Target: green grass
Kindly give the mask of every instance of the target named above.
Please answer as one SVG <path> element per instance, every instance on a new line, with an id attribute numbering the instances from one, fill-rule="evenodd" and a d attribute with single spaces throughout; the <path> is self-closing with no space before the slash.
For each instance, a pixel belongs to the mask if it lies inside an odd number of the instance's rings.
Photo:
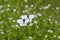
<path id="1" fill-rule="evenodd" d="M 28 0 L 28 2 L 24 2 L 24 0 L 10 0 L 4 1 L 6 0 L 0 0 L 0 5 L 4 6 L 1 8 L 0 9 L 0 40 L 60 40 L 58 37 L 59 37 L 60 33 L 60 9 L 58 9 L 57 11 L 56 7 L 59 7 L 60 8 L 60 0 Z M 27 15 L 34 14 L 34 12 L 39 13 L 43 14 L 42 15 L 41 17 L 38 16 L 37 18 L 33 19 L 33 21 L 36 20 L 38 20 L 38 23 L 37 24 L 33 24 L 33 26 L 30 26 L 28 25 L 24 27 L 21 27 L 16 21 L 16 20 L 21 18 L 19 17 L 24 14 L 25 15 L 26 14 Z M 39 7 L 44 6 L 48 6 L 46 5 L 51 4 L 51 6 L 47 9 L 39 10 Z M 26 9 L 29 11 L 25 13 L 24 13 L 21 11 L 25 10 Z M 49 16 L 53 17 L 51 19 L 51 21 L 49 21 Z M 25 8 L 25 5 L 29 5 L 29 6 L 28 8 Z M 31 8 L 31 7 L 30 6 L 31 5 L 33 4 L 35 6 Z M 16 12 L 13 12 L 13 9 L 16 9 Z M 52 30 L 52 32 L 48 32 L 48 30 Z M 9 4 L 10 4 L 10 7 L 6 6 Z M 8 8 L 10 8 L 10 10 L 5 10 Z M 4 10 L 4 12 L 1 12 L 1 10 Z M 32 39 L 29 39 L 29 37 L 32 37 Z M 32 9 L 30 11 L 29 8 L 30 8 Z M 55 23 L 57 20 L 57 24 Z M 47 37 L 44 36 L 47 35 Z M 56 37 L 53 36 L 56 35 Z M 51 9 L 54 8 L 53 10 Z M 8 19 L 11 18 L 13 19 Z M 17 28 L 16 26 L 17 24 Z M 16 22 L 13 22 L 14 21 Z M 4 23 L 1 23 L 2 22 Z"/>

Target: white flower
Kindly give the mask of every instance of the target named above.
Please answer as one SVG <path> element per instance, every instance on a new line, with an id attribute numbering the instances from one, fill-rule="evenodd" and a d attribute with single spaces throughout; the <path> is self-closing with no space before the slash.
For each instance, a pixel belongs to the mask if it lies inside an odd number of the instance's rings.
<path id="1" fill-rule="evenodd" d="M 10 7 L 10 4 L 6 5 L 9 7 Z"/>
<path id="2" fill-rule="evenodd" d="M 39 10 L 42 10 L 43 8 L 44 7 L 39 7 Z"/>
<path id="3" fill-rule="evenodd" d="M 28 8 L 28 5 L 25 5 L 25 8 Z"/>
<path id="4" fill-rule="evenodd" d="M 23 10 L 22 12 L 24 13 L 28 11 L 29 10 Z"/>
<path id="5" fill-rule="evenodd" d="M 9 11 L 10 9 L 11 8 L 7 8 L 6 11 Z"/>
<path id="6" fill-rule="evenodd" d="M 38 16 L 42 16 L 42 14 L 41 13 L 37 13 Z"/>
<path id="7" fill-rule="evenodd" d="M 59 8 L 60 7 L 56 7 L 57 11 Z"/>
<path id="8" fill-rule="evenodd" d="M 39 22 L 35 21 L 33 22 L 36 24 Z"/>
<path id="9" fill-rule="evenodd" d="M 5 11 L 4 10 L 0 10 L 0 13 L 4 13 Z"/>
<path id="10" fill-rule="evenodd" d="M 1 32 L 2 36 L 4 33 L 2 30 Z"/>
<path id="11" fill-rule="evenodd" d="M 3 21 L 1 21 L 0 24 L 3 24 Z"/>
<path id="12" fill-rule="evenodd" d="M 48 9 L 50 7 L 46 6 L 45 5 L 44 9 Z"/>
<path id="13" fill-rule="evenodd" d="M 27 2 L 27 0 L 24 0 L 24 2 Z"/>
<path id="14" fill-rule="evenodd" d="M 20 28 L 18 27 L 20 26 L 16 25 L 15 24 L 16 28 Z"/>
<path id="15" fill-rule="evenodd" d="M 48 20 L 51 21 L 50 17 Z"/>
<path id="16" fill-rule="evenodd" d="M 45 35 L 45 38 L 49 37 L 47 36 L 49 35 Z"/>
<path id="17" fill-rule="evenodd" d="M 29 26 L 32 26 L 33 24 L 34 23 L 30 23 Z"/>
<path id="18" fill-rule="evenodd" d="M 29 35 L 29 39 L 32 39 L 31 35 L 30 37 Z"/>
<path id="19" fill-rule="evenodd" d="M 1 6 L 0 4 L 0 8 L 3 8 L 2 4 Z"/>
<path id="20" fill-rule="evenodd" d="M 56 37 L 56 35 L 52 36 L 55 37 Z"/>
<path id="21" fill-rule="evenodd" d="M 49 7 L 52 5 L 50 4 L 46 5 Z"/>
<path id="22" fill-rule="evenodd" d="M 52 30 L 48 30 L 48 32 L 53 33 L 53 31 Z"/>
<path id="23" fill-rule="evenodd" d="M 33 5 L 32 3 L 31 7 L 35 6 Z"/>
<path id="24" fill-rule="evenodd" d="M 16 9 L 13 9 L 14 12 L 16 12 Z"/>
<path id="25" fill-rule="evenodd" d="M 60 39 L 60 35 L 59 34 L 58 39 Z"/>

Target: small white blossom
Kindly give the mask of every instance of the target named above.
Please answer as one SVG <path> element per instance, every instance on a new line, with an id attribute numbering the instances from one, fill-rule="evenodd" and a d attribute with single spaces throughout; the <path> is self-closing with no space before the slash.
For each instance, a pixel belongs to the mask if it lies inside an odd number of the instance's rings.
<path id="1" fill-rule="evenodd" d="M 0 10 L 0 13 L 4 13 L 4 10 Z"/>
<path id="2" fill-rule="evenodd" d="M 25 8 L 28 8 L 28 5 L 25 5 Z"/>
<path id="3" fill-rule="evenodd" d="M 24 2 L 27 2 L 27 0 L 24 0 Z"/>
<path id="4" fill-rule="evenodd" d="M 31 40 L 32 38 L 30 35 L 29 38 Z"/>
<path id="5" fill-rule="evenodd" d="M 56 7 L 57 11 L 59 8 L 60 7 Z"/>
<path id="6" fill-rule="evenodd" d="M 35 21 L 33 22 L 36 24 L 39 22 Z"/>
<path id="7" fill-rule="evenodd" d="M 42 10 L 44 8 L 40 7 L 39 10 Z"/>
<path id="8" fill-rule="evenodd" d="M 1 32 L 2 36 L 4 33 L 2 30 Z"/>
<path id="9" fill-rule="evenodd" d="M 55 24 L 58 24 L 58 21 L 55 21 Z"/>
<path id="10" fill-rule="evenodd" d="M 51 21 L 50 17 L 48 20 Z"/>
<path id="11" fill-rule="evenodd" d="M 14 19 L 10 17 L 7 19 L 11 20 Z"/>
<path id="12" fill-rule="evenodd" d="M 14 12 L 16 12 L 16 9 L 13 9 Z"/>
<path id="13" fill-rule="evenodd" d="M 3 8 L 2 4 L 1 6 L 0 4 L 0 8 Z"/>
<path id="14" fill-rule="evenodd" d="M 7 8 L 6 11 L 9 11 L 10 9 L 11 8 Z"/>
<path id="15" fill-rule="evenodd" d="M 38 16 L 42 16 L 42 14 L 41 13 L 37 13 Z"/>
<path id="16" fill-rule="evenodd" d="M 40 26 L 36 25 L 36 29 L 39 29 L 39 27 Z"/>
<path id="17" fill-rule="evenodd" d="M 20 28 L 18 27 L 20 26 L 16 25 L 15 24 L 16 28 Z"/>
<path id="18" fill-rule="evenodd" d="M 48 9 L 50 7 L 46 6 L 42 9 Z"/>
<path id="19" fill-rule="evenodd" d="M 2 21 L 0 23 L 1 24 L 4 22 Z"/>
<path id="20" fill-rule="evenodd" d="M 46 5 L 49 7 L 52 5 L 50 4 Z"/>
<path id="21" fill-rule="evenodd" d="M 53 33 L 53 31 L 52 30 L 48 30 L 48 32 Z"/>
<path id="22" fill-rule="evenodd" d="M 24 13 L 28 11 L 26 10 L 21 11 Z"/>
<path id="23" fill-rule="evenodd" d="M 60 35 L 59 34 L 58 39 L 60 39 Z"/>
<path id="24" fill-rule="evenodd" d="M 50 24 L 54 23 L 52 22 L 51 20 Z"/>
<path id="25" fill-rule="evenodd" d="M 30 23 L 29 26 L 32 26 L 33 24 L 34 23 Z"/>
<path id="26" fill-rule="evenodd" d="M 6 5 L 9 7 L 10 7 L 10 4 Z"/>
<path id="27" fill-rule="evenodd" d="M 16 20 L 13 20 L 13 22 L 16 22 Z"/>
<path id="28" fill-rule="evenodd" d="M 49 35 L 45 35 L 45 38 L 49 37 L 47 36 Z"/>
<path id="29" fill-rule="evenodd" d="M 34 5 L 31 5 L 32 8 Z"/>
<path id="30" fill-rule="evenodd" d="M 32 12 L 35 14 L 36 14 L 36 11 Z"/>
<path id="31" fill-rule="evenodd" d="M 56 35 L 52 36 L 55 37 L 56 37 Z"/>

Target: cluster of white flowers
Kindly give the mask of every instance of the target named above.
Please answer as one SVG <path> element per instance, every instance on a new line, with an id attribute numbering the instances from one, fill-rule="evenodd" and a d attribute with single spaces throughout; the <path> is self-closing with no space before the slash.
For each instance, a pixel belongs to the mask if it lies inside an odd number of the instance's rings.
<path id="1" fill-rule="evenodd" d="M 48 30 L 49 33 L 53 33 L 53 31 L 52 30 Z"/>
<path id="2" fill-rule="evenodd" d="M 46 9 L 47 9 L 52 5 L 50 4 L 46 5 L 48 6 L 43 6 L 39 8 L 39 10 Z"/>
<path id="3" fill-rule="evenodd" d="M 3 8 L 2 4 L 1 6 L 0 4 L 0 9 Z"/>
<path id="4" fill-rule="evenodd" d="M 0 30 L 0 34 L 2 34 L 3 36 L 4 32 L 1 28 Z"/>

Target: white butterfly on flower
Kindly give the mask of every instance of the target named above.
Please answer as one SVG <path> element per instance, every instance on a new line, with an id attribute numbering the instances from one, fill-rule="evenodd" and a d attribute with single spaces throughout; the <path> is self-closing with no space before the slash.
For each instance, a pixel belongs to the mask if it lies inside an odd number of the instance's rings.
<path id="1" fill-rule="evenodd" d="M 17 21 L 18 24 L 19 22 L 20 26 L 26 26 L 28 22 L 31 22 L 34 17 L 34 15 L 28 15 L 30 16 L 24 15 L 22 15 L 20 20 L 19 18 Z"/>

